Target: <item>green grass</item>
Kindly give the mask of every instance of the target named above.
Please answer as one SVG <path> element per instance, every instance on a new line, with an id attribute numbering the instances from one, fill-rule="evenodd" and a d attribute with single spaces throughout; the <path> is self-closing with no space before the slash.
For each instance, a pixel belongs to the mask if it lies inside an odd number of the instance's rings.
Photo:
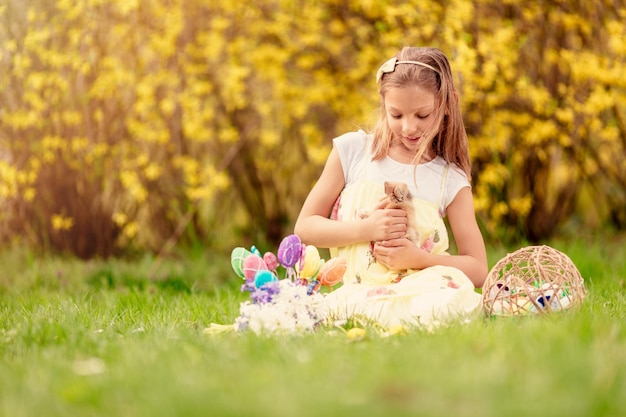
<path id="1" fill-rule="evenodd" d="M 587 298 L 582 308 L 544 317 L 481 319 L 466 325 L 455 325 L 430 333 L 417 331 L 382 339 L 370 328 L 365 340 L 351 344 L 342 332 L 325 329 L 312 335 L 268 338 L 249 334 L 209 336 L 202 331 L 212 322 L 231 323 L 237 315 L 239 302 L 245 299 L 223 256 L 196 255 L 163 262 L 151 277 L 152 259 L 80 262 L 72 259 L 35 257 L 27 251 L 16 249 L 0 255 L 0 391 L 0 416 L 283 416 L 613 416 L 626 415 L 626 344 L 625 323 L 626 236 L 549 243 L 570 256 L 586 280 Z M 489 247 L 491 265 L 512 249 Z"/>

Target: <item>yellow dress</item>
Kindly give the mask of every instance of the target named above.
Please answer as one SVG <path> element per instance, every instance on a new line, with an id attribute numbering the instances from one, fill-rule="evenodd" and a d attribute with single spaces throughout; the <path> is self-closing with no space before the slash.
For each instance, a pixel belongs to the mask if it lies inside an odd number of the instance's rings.
<path id="1" fill-rule="evenodd" d="M 466 320 L 476 316 L 481 309 L 481 296 L 476 292 L 473 284 L 463 272 L 453 267 L 435 266 L 420 270 L 392 271 L 376 261 L 373 255 L 371 243 L 365 242 L 331 249 L 331 256 L 342 256 L 347 260 L 348 268 L 345 273 L 343 285 L 326 295 L 330 321 L 359 317 L 374 321 L 387 328 L 398 325 L 435 327 L 446 322 Z M 334 210 L 333 218 L 343 221 L 356 220 L 364 211 L 373 208 L 384 193 L 383 184 L 366 179 L 354 181 L 345 187 Z M 419 235 L 419 243 L 422 248 L 434 254 L 446 254 L 449 244 L 447 231 L 437 203 L 413 198 Z M 442 183 L 442 193 L 448 168 L 445 168 Z"/>

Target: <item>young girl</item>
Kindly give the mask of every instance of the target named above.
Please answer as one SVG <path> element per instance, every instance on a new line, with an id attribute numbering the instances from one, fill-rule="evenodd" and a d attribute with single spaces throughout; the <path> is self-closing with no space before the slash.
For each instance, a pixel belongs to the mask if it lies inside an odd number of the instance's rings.
<path id="1" fill-rule="evenodd" d="M 351 132 L 334 139 L 334 146 L 319 179 L 307 198 L 295 225 L 295 232 L 304 243 L 331 249 L 331 256 L 343 256 L 349 262 L 342 286 L 327 295 L 332 318 L 339 319 L 361 316 L 387 327 L 398 325 L 434 325 L 441 322 L 466 318 L 480 311 L 481 299 L 474 287 L 481 287 L 488 272 L 484 242 L 476 221 L 470 183 L 471 176 L 467 138 L 448 60 L 439 49 L 406 47 L 379 68 L 376 78 L 380 96 L 380 117 L 373 133 Z M 418 239 L 417 244 L 406 238 L 408 220 L 406 210 L 385 207 L 383 188 L 385 181 L 407 183 L 412 200 Z M 458 255 L 448 255 L 448 237 L 443 217 L 447 216 L 458 250 Z"/>

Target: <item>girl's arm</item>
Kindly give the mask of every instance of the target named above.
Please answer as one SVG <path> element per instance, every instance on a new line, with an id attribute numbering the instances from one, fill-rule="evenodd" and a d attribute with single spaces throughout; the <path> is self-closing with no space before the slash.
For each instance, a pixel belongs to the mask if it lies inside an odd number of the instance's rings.
<path id="1" fill-rule="evenodd" d="M 333 148 L 320 177 L 305 201 L 295 225 L 294 233 L 298 235 L 304 243 L 313 245 L 321 248 L 338 247 L 359 242 L 389 239 L 396 235 L 402 236 L 406 229 L 407 219 L 405 210 L 374 210 L 367 218 L 350 221 L 337 221 L 328 218 L 336 200 L 345 186 L 344 173 L 337 150 Z"/>
<path id="2" fill-rule="evenodd" d="M 450 266 L 455 266 L 463 271 L 478 288 L 482 287 L 488 273 L 488 265 L 485 244 L 481 233 L 477 223 L 472 193 L 470 188 L 462 188 L 447 209 L 448 220 L 458 249 L 458 256 L 452 256 L 454 263 Z"/>
<path id="3" fill-rule="evenodd" d="M 377 259 L 391 269 L 423 269 L 430 266 L 441 265 L 455 267 L 463 271 L 474 284 L 478 288 L 482 287 L 488 273 L 486 250 L 482 236 L 476 220 L 472 193 L 470 188 L 464 188 L 459 191 L 454 199 L 447 208 L 448 220 L 458 248 L 458 255 L 439 255 L 431 254 L 421 249 L 405 238 L 379 242 L 375 245 L 374 252 Z"/>

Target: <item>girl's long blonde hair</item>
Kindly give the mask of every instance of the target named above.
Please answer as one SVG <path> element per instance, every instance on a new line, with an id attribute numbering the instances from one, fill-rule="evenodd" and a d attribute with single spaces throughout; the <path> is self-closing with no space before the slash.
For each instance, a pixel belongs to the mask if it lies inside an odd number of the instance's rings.
<path id="1" fill-rule="evenodd" d="M 437 48 L 419 47 L 405 47 L 395 56 L 400 61 L 416 61 L 424 64 L 401 63 L 396 65 L 392 72 L 384 72 L 379 84 L 380 106 L 380 116 L 374 129 L 372 148 L 373 160 L 379 160 L 387 156 L 393 135 L 387 121 L 387 113 L 385 109 L 385 95 L 390 89 L 418 86 L 432 92 L 435 97 L 435 122 L 431 131 L 424 133 L 420 142 L 420 147 L 412 163 L 418 164 L 425 153 L 433 152 L 437 156 L 441 156 L 446 162 L 456 164 L 467 176 L 471 181 L 471 167 L 469 155 L 469 145 L 461 113 L 458 97 L 454 85 L 449 61 L 443 52 Z"/>

